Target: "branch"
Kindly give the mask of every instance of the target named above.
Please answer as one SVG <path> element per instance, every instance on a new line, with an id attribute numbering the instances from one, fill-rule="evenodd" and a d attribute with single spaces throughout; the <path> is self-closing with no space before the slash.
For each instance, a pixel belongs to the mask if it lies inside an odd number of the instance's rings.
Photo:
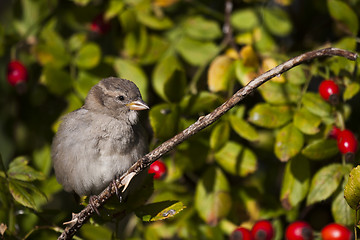
<path id="1" fill-rule="evenodd" d="M 337 48 L 324 48 L 326 49 L 317 50 L 305 53 L 293 58 L 262 74 L 251 81 L 244 87 L 239 90 L 228 100 L 212 112 L 204 116 L 202 116 L 193 124 L 172 138 L 168 140 L 140 159 L 119 178 L 116 183 L 118 189 L 124 186 L 129 178 L 142 171 L 155 161 L 173 149 L 179 144 L 213 123 L 261 85 L 272 78 L 287 71 L 292 68 L 298 65 L 313 59 L 328 56 L 340 56 L 348 59 L 354 61 L 358 58 L 358 54 Z M 59 236 L 58 240 L 67 239 L 71 239 L 73 236 L 90 217 L 95 212 L 90 206 L 86 206 L 80 213 L 73 215 L 72 225 L 66 228 L 63 233 Z M 102 207 L 111 196 L 115 194 L 116 190 L 112 183 L 94 200 L 94 206 L 98 208 Z"/>

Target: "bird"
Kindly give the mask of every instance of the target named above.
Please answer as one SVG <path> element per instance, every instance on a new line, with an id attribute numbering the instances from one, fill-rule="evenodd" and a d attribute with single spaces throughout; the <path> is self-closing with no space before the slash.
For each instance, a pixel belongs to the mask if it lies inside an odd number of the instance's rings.
<path id="1" fill-rule="evenodd" d="M 132 81 L 120 78 L 110 77 L 102 80 L 92 87 L 85 98 L 84 105 L 80 108 L 64 116 L 54 137 L 51 148 L 51 154 L 55 175 L 57 180 L 63 187 L 65 191 L 75 193 L 79 196 L 93 196 L 97 195 L 109 185 L 116 177 L 120 176 L 148 151 L 148 141 L 146 132 L 140 121 L 138 112 L 142 110 L 148 110 L 149 106 L 143 101 L 141 94 L 138 88 Z"/>

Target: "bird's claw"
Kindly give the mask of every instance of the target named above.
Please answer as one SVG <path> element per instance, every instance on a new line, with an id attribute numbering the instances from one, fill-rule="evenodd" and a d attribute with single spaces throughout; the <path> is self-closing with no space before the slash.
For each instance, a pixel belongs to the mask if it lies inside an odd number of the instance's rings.
<path id="1" fill-rule="evenodd" d="M 120 192 L 119 191 L 118 187 L 117 189 L 116 178 L 114 178 L 112 182 L 112 183 L 115 188 L 115 193 L 118 198 L 120 202 L 121 204 L 123 200 L 123 199 Z"/>
<path id="2" fill-rule="evenodd" d="M 78 214 L 72 213 L 72 219 L 69 221 L 63 223 L 63 225 L 69 225 L 69 227 L 70 227 L 74 226 L 77 221 L 78 221 L 78 216 L 77 218 Z"/>
<path id="3" fill-rule="evenodd" d="M 89 204 L 93 211 L 97 213 L 97 215 L 101 216 L 100 215 L 100 212 L 99 211 L 96 207 L 94 202 L 94 198 L 95 199 L 99 200 L 97 196 L 95 195 L 91 196 L 89 198 Z"/>

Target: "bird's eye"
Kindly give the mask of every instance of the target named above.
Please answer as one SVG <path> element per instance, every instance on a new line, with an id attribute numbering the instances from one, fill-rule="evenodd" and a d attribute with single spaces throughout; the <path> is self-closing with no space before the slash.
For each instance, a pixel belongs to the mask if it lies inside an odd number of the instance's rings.
<path id="1" fill-rule="evenodd" d="M 124 96 L 121 95 L 117 97 L 118 100 L 123 101 L 125 99 Z"/>

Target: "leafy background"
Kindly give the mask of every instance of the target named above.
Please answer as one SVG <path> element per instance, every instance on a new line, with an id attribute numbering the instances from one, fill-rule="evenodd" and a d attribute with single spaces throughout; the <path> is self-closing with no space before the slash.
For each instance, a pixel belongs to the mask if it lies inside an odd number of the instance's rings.
<path id="1" fill-rule="evenodd" d="M 124 0 L 97 1 L 83 0 L 64 1 L 56 0 L 17 0 L 0 2 L 0 149 L 2 160 L 0 175 L 0 228 L 2 237 L 8 239 L 56 239 L 64 223 L 71 218 L 71 212 L 78 212 L 82 208 L 56 181 L 51 165 L 50 146 L 61 116 L 81 106 L 88 90 L 102 78 L 116 76 L 134 81 L 151 107 L 148 115 L 153 134 L 151 146 L 155 147 L 192 123 L 200 116 L 212 111 L 238 89 L 256 76 L 298 54 L 315 49 L 332 46 L 354 51 L 358 51 L 360 0 L 322 0 L 312 1 L 290 0 L 259 1 L 254 0 L 234 1 L 233 12 L 225 14 L 224 1 L 206 0 Z M 276 239 L 282 239 L 286 225 L 299 218 L 308 221 L 317 232 L 329 222 L 337 222 L 350 227 L 354 224 L 354 211 L 345 203 L 343 189 L 351 170 L 358 163 L 359 157 L 347 163 L 336 148 L 336 141 L 326 138 L 333 125 L 350 129 L 357 135 L 359 131 L 359 81 L 358 64 L 337 57 L 317 60 L 297 67 L 265 84 L 217 122 L 182 144 L 162 159 L 166 163 L 168 170 L 166 179 L 154 181 L 154 192 L 147 186 L 146 197 L 150 196 L 145 207 L 121 207 L 126 219 L 118 224 L 106 213 L 82 227 L 78 237 L 85 239 L 225 239 L 239 224 L 250 228 L 257 219 L 270 219 L 276 228 Z M 6 80 L 6 65 L 12 59 L 18 59 L 26 65 L 30 78 L 24 88 L 10 86 Z M 320 81 L 331 77 L 340 85 L 342 102 L 337 106 L 332 106 L 320 97 L 316 90 Z M 91 31 L 91 23 L 101 13 L 110 25 L 109 31 L 102 34 Z M 223 34 L 223 26 L 230 23 L 234 35 Z M 157 221 L 156 208 L 160 214 L 165 221 Z M 106 211 L 120 209 L 118 203 Z"/>

